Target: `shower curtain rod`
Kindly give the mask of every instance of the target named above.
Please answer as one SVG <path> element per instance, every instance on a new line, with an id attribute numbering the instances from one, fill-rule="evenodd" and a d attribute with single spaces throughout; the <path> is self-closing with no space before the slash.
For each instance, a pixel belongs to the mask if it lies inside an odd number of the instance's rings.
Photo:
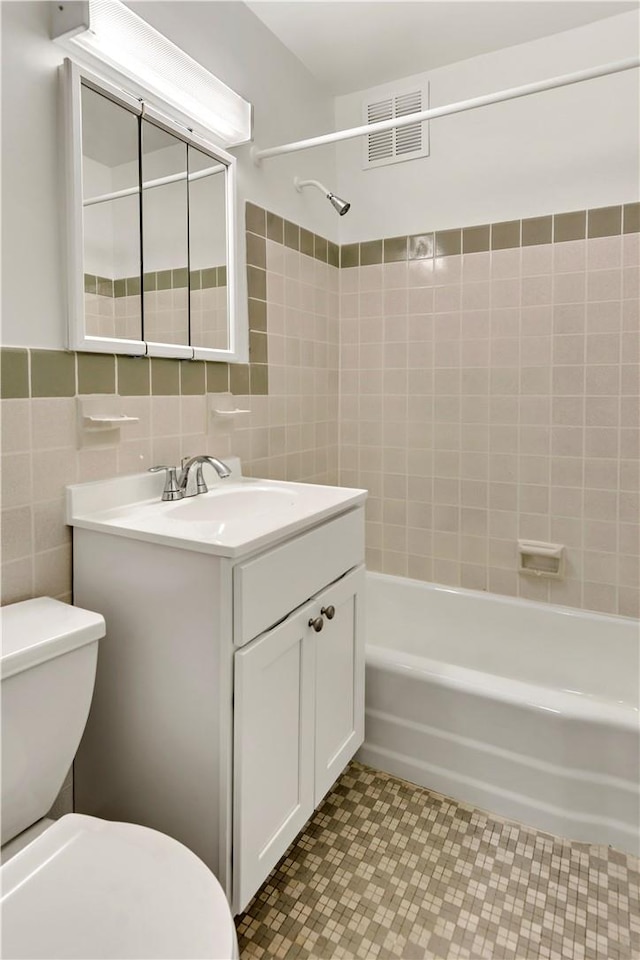
<path id="1" fill-rule="evenodd" d="M 142 189 L 150 189 L 188 179 L 190 182 L 206 178 L 227 169 L 223 163 L 188 175 L 188 177 L 186 171 L 149 181 L 143 182 Z M 83 206 L 85 207 L 113 200 L 136 195 L 139 193 L 139 187 L 133 186 L 83 200 Z"/>
<path id="2" fill-rule="evenodd" d="M 513 99 L 632 69 L 640 66 L 640 57 L 634 57 L 556 77 L 511 88 L 506 90 L 411 114 L 398 118 L 371 123 L 269 148 L 259 150 L 254 147 L 250 151 L 254 161 L 258 166 L 262 160 L 281 155 L 354 138 L 368 134 L 376 133 L 470 110 L 480 107 Z"/>

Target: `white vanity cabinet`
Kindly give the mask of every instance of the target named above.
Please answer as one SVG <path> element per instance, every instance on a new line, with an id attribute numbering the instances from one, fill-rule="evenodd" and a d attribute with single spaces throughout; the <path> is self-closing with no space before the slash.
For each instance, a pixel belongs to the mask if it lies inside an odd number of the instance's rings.
<path id="1" fill-rule="evenodd" d="M 364 569 L 360 566 L 327 588 L 285 620 L 235 653 L 234 750 L 234 902 L 239 910 L 244 908 L 337 778 L 364 739 L 364 641 L 362 612 Z"/>
<path id="2" fill-rule="evenodd" d="M 97 676 L 91 712 L 75 764 L 75 804 L 77 812 L 147 825 L 175 837 L 193 850 L 218 876 L 236 913 L 242 911 L 363 741 L 364 731 L 364 491 L 317 490 L 346 500 L 318 521 L 298 525 L 289 533 L 238 548 L 199 538 L 178 538 L 173 521 L 140 521 L 133 530 L 119 507 L 102 514 L 87 509 L 106 495 L 96 484 L 70 488 L 69 517 L 74 529 L 74 603 L 104 615 L 108 632 L 99 647 Z M 167 516 L 174 505 L 144 500 L 140 513 Z M 239 479 L 235 486 L 256 484 L 260 492 L 268 482 Z M 128 497 L 133 480 L 119 482 Z M 302 484 L 298 496 L 312 496 Z"/>

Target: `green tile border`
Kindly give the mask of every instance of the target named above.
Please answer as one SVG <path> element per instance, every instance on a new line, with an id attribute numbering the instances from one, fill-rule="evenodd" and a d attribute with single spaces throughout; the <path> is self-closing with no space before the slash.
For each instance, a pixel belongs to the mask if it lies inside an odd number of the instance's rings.
<path id="1" fill-rule="evenodd" d="M 65 397 L 101 393 L 140 396 L 159 395 L 200 395 L 206 393 L 268 394 L 268 370 L 266 241 L 271 241 L 340 269 L 370 264 L 381 264 L 517 248 L 545 243 L 556 243 L 640 232 L 640 202 L 453 229 L 338 245 L 254 204 L 246 202 L 246 230 L 251 362 L 246 364 L 111 355 L 3 346 L 0 351 L 1 364 L 0 393 L 3 399 L 27 399 L 31 397 Z M 144 290 L 180 288 L 190 283 L 192 290 L 226 285 L 225 265 L 186 272 L 186 268 L 144 274 Z M 114 280 L 86 273 L 84 280 L 86 292 L 106 291 L 111 297 L 140 294 L 140 277 L 131 277 Z"/>
<path id="2" fill-rule="evenodd" d="M 31 397 L 36 398 L 71 397 L 76 396 L 76 356 L 72 352 L 35 349 L 30 349 L 31 373 Z"/>
<path id="3" fill-rule="evenodd" d="M 230 365 L 222 362 L 205 361 L 206 373 L 206 377 L 207 393 L 229 393 L 229 373 Z"/>
<path id="4" fill-rule="evenodd" d="M 521 244 L 523 247 L 527 246 L 547 244 L 552 242 L 553 228 L 553 216 L 543 216 L 541 217 L 528 218 L 521 221 Z"/>
<path id="5" fill-rule="evenodd" d="M 114 355 L 105 354 L 77 353 L 77 382 L 78 394 L 114 394 L 116 389 L 116 367 Z"/>
<path id="6" fill-rule="evenodd" d="M 623 233 L 626 234 L 640 232 L 640 202 L 625 204 L 623 207 Z"/>
<path id="7" fill-rule="evenodd" d="M 148 357 L 117 356 L 117 376 L 118 394 L 122 396 L 150 396 L 150 366 Z"/>
<path id="8" fill-rule="evenodd" d="M 617 206 L 559 213 L 523 219 L 468 226 L 402 237 L 384 238 L 340 245 L 339 265 L 344 268 L 397 261 L 445 257 L 480 252 L 502 250 L 552 243 L 640 232 L 640 203 L 631 203 Z"/>
<path id="9" fill-rule="evenodd" d="M 207 387 L 207 373 L 204 361 L 192 360 L 182 360 L 180 363 L 180 394 L 184 396 L 189 395 L 201 395 L 205 394 Z"/>
<path id="10" fill-rule="evenodd" d="M 173 358 L 167 358 L 151 357 L 151 391 L 152 395 L 172 396 L 180 394 L 180 361 L 176 362 Z"/>
<path id="11" fill-rule="evenodd" d="M 555 215 L 553 219 L 553 238 L 554 242 L 563 242 L 575 240 L 581 240 L 586 238 L 586 233 L 587 211 L 581 211 Z"/>
<path id="12" fill-rule="evenodd" d="M 1 371 L 1 399 L 25 399 L 84 396 L 95 394 L 117 394 L 121 396 L 178 395 L 187 396 L 229 392 L 229 363 L 221 362 L 133 356 L 38 349 L 2 347 L 0 351 Z M 257 365 L 263 365 L 266 361 L 266 337 L 264 332 L 253 332 L 252 336 Z"/>
<path id="13" fill-rule="evenodd" d="M 490 250 L 490 242 L 491 228 L 489 224 L 463 228 L 462 233 L 462 252 L 465 253 L 485 252 Z"/>
<path id="14" fill-rule="evenodd" d="M 145 293 L 170 289 L 183 289 L 190 286 L 192 290 L 197 290 L 215 287 L 226 286 L 226 264 L 188 271 L 186 267 L 169 270 L 144 272 L 142 286 Z M 84 293 L 91 293 L 118 299 L 127 296 L 139 296 L 141 285 L 139 276 L 113 279 L 84 274 Z"/>
<path id="15" fill-rule="evenodd" d="M 521 246 L 521 220 L 505 221 L 491 224 L 491 250 L 499 250 L 516 248 Z"/>
<path id="16" fill-rule="evenodd" d="M 29 398 L 30 394 L 29 367 L 29 353 L 27 349 L 19 348 L 2 347 L 0 351 L 0 395 L 2 399 L 20 399 Z"/>

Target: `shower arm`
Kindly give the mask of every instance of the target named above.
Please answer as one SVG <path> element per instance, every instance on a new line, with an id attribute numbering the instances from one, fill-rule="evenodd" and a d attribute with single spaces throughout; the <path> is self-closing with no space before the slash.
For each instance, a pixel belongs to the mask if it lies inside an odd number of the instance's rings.
<path id="1" fill-rule="evenodd" d="M 302 189 L 307 186 L 314 186 L 320 190 L 327 198 L 334 196 L 333 192 L 328 189 L 319 181 L 314 179 L 302 180 L 295 176 L 294 181 L 295 188 L 298 192 L 302 192 Z"/>
<path id="2" fill-rule="evenodd" d="M 522 97 L 640 67 L 640 57 L 634 57 L 524 85 L 412 114 L 334 132 L 311 138 L 261 150 L 251 147 L 251 156 L 257 166 L 262 160 L 323 145 L 406 126 L 421 122 L 470 110 L 480 107 Z"/>

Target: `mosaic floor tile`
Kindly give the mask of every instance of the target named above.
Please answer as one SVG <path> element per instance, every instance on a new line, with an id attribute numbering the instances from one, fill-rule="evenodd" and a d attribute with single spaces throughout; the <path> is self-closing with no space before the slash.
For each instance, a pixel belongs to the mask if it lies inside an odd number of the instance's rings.
<path id="1" fill-rule="evenodd" d="M 237 921 L 241 958 L 338 960 L 486 958 L 501 960 L 635 960 L 640 957 L 640 861 L 609 848 L 567 841 L 500 818 L 353 762 Z"/>

